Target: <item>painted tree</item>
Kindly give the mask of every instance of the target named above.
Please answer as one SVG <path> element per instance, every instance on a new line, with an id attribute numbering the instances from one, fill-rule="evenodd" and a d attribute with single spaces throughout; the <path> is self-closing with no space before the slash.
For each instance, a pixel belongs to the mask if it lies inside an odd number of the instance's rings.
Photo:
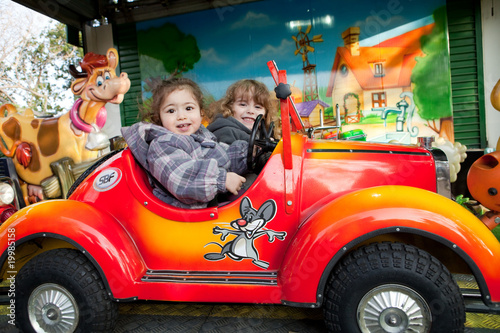
<path id="1" fill-rule="evenodd" d="M 199 61 L 201 56 L 195 37 L 192 35 L 187 35 L 179 30 L 176 25 L 170 23 L 166 23 L 159 27 L 153 27 L 146 30 L 138 31 L 138 39 L 139 43 L 138 47 L 141 58 L 141 72 L 143 72 L 143 79 L 150 88 L 154 80 L 165 76 L 169 77 L 178 76 L 187 71 L 193 69 L 195 63 Z"/>
<path id="2" fill-rule="evenodd" d="M 20 11 L 16 4 L 6 1 L 0 1 L 0 23 L 4 28 L 0 37 L 0 87 L 0 104 L 10 103 L 22 108 L 30 108 L 36 113 L 40 114 L 66 111 L 67 105 L 72 103 L 73 95 L 69 89 L 72 79 L 68 70 L 70 64 L 77 64 L 83 54 L 82 50 L 66 43 L 66 36 L 65 25 L 58 23 L 54 23 L 40 31 L 40 26 L 25 23 L 34 21 L 33 14 L 25 11 Z"/>
<path id="3" fill-rule="evenodd" d="M 421 41 L 421 46 L 425 56 L 416 58 L 417 63 L 413 70 L 411 78 L 415 86 L 413 91 L 414 95 L 414 100 L 421 118 L 427 121 L 427 125 L 441 137 L 454 141 L 451 101 L 451 81 L 447 40 L 446 7 L 439 7 L 433 14 L 435 25 L 432 31 L 429 35 L 422 36 Z"/>

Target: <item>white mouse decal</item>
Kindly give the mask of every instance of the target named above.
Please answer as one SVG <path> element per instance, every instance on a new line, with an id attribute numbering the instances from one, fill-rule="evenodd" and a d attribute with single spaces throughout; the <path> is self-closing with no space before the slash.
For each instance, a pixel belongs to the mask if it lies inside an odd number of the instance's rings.
<path id="1" fill-rule="evenodd" d="M 284 240 L 286 236 L 286 232 L 278 232 L 271 230 L 263 230 L 266 224 L 272 220 L 276 213 L 276 203 L 272 200 L 266 200 L 258 210 L 253 208 L 249 197 L 244 197 L 240 205 L 240 210 L 241 218 L 231 222 L 230 225 L 234 230 L 221 228 L 217 225 L 213 230 L 213 234 L 221 234 L 221 241 L 224 241 L 228 235 L 235 235 L 236 237 L 224 245 L 214 242 L 206 244 L 215 244 L 221 247 L 221 251 L 217 253 L 208 253 L 204 255 L 204 258 L 211 261 L 216 261 L 224 259 L 226 255 L 233 260 L 241 261 L 243 259 L 252 259 L 252 263 L 259 267 L 266 269 L 269 267 L 269 263 L 259 259 L 259 254 L 254 245 L 254 240 L 263 235 L 267 235 L 269 242 L 274 242 L 274 239 Z"/>

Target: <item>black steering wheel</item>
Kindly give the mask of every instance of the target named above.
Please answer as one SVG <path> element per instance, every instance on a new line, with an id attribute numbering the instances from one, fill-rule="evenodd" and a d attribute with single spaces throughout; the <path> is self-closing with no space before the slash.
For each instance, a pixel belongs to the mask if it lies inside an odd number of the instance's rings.
<path id="1" fill-rule="evenodd" d="M 274 132 L 274 124 L 275 123 L 271 122 L 268 130 L 263 119 L 263 115 L 258 115 L 253 126 L 249 141 L 248 151 L 247 158 L 247 168 L 249 172 L 253 171 L 257 173 L 260 171 L 267 160 L 265 154 L 268 152 L 272 152 L 276 146 L 277 143 L 273 140 Z"/>

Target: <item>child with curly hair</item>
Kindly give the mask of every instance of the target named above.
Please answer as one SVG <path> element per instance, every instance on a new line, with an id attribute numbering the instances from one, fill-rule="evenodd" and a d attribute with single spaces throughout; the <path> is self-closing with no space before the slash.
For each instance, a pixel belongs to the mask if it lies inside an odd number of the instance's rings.
<path id="1" fill-rule="evenodd" d="M 198 85 L 191 80 L 184 78 L 173 78 L 163 81 L 154 88 L 151 107 L 142 117 L 143 121 L 122 129 L 123 136 L 134 156 L 139 162 L 155 179 L 150 179 L 154 195 L 170 205 L 185 208 L 205 208 L 218 193 L 230 192 L 236 195 L 246 180 L 238 174 L 246 172 L 246 161 L 248 142 L 240 140 L 229 145 L 216 142 L 216 137 L 202 125 L 203 95 Z"/>
<path id="2" fill-rule="evenodd" d="M 228 88 L 226 94 L 221 100 L 214 102 L 210 105 L 210 110 L 214 119 L 207 127 L 217 138 L 221 142 L 229 144 L 237 140 L 249 141 L 252 128 L 258 115 L 263 115 L 267 127 L 276 116 L 277 110 L 277 105 L 271 96 L 270 92 L 264 84 L 258 81 L 249 79 L 245 79 L 236 82 Z"/>

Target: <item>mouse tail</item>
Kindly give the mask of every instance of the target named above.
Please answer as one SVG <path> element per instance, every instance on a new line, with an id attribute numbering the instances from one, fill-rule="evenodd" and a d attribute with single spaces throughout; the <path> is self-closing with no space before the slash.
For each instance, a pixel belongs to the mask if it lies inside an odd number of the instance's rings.
<path id="1" fill-rule="evenodd" d="M 222 250 L 223 246 L 222 245 L 216 242 L 209 242 L 211 243 L 207 243 L 204 247 L 209 246 L 207 245 L 213 244 L 218 245 Z"/>

